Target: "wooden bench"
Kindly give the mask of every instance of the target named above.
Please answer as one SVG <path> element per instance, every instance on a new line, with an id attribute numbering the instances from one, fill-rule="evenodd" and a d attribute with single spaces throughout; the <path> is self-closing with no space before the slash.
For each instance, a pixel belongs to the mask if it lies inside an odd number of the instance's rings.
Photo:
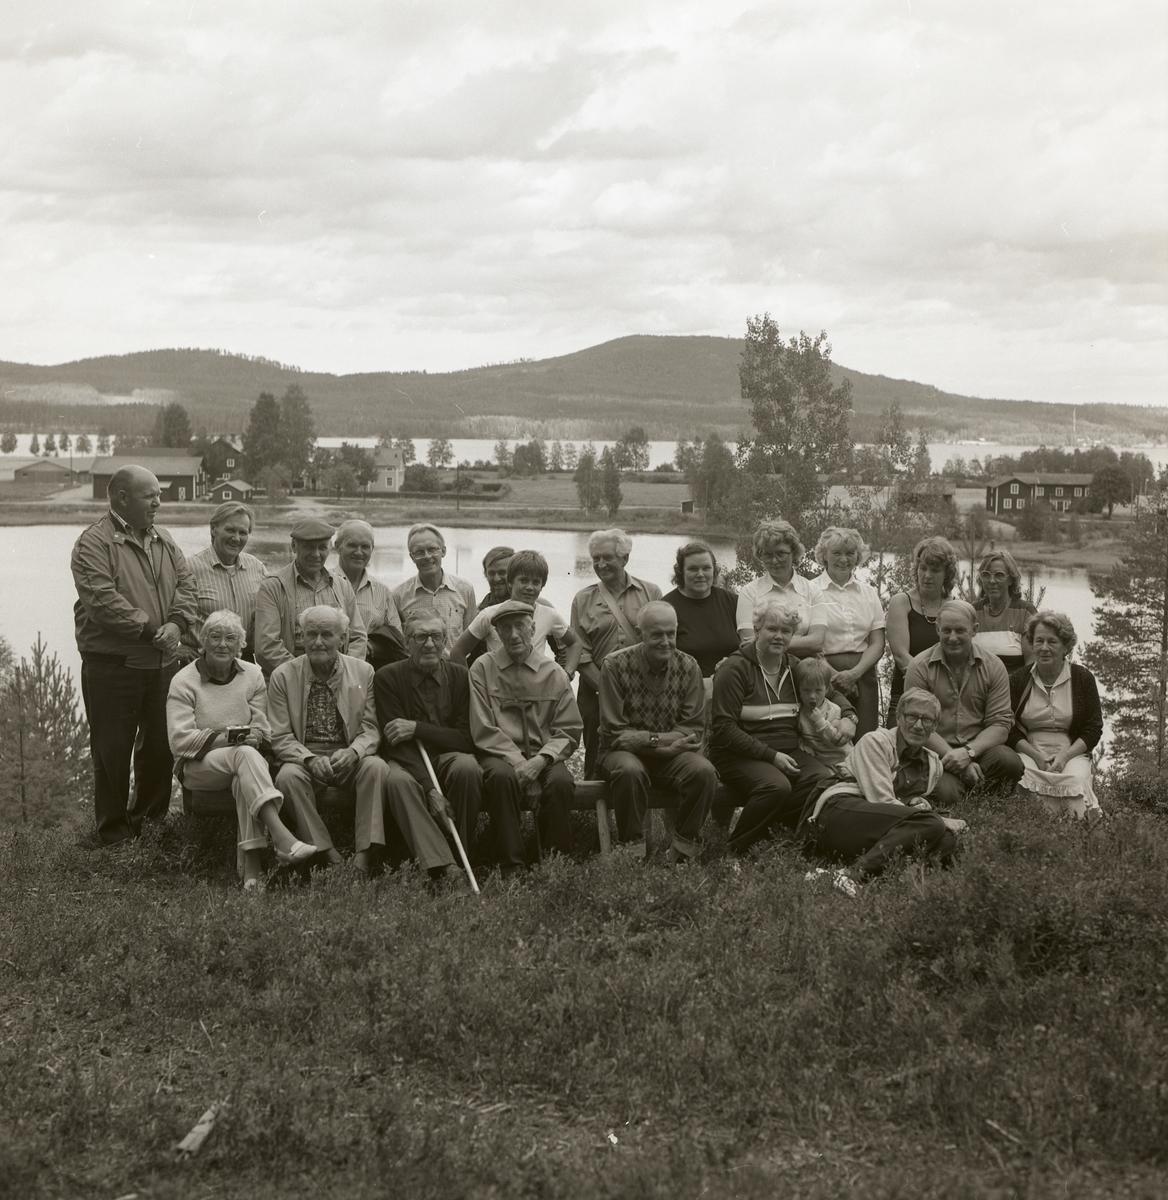
<path id="1" fill-rule="evenodd" d="M 598 780 L 576 781 L 572 811 L 589 812 L 595 810 L 601 852 L 606 854 L 612 851 L 612 838 L 609 821 L 609 790 L 606 782 Z M 196 791 L 183 786 L 183 812 L 195 815 L 236 815 L 235 799 L 230 789 Z M 352 819 L 356 807 L 353 792 L 329 787 L 319 794 L 317 800 L 321 815 Z M 678 803 L 674 795 L 655 788 L 650 791 L 649 808 L 663 810 L 668 835 L 672 829 L 672 811 Z M 715 798 L 715 804 L 735 805 L 735 797 L 720 783 Z"/>

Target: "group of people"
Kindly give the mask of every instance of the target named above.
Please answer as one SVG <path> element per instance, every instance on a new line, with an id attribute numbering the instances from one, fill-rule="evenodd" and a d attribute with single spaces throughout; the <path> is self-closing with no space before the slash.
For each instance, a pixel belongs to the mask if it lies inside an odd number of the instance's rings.
<path id="1" fill-rule="evenodd" d="M 341 861 L 320 807 L 327 788 L 352 799 L 356 869 L 368 873 L 395 827 L 411 856 L 436 879 L 453 868 L 452 840 L 471 846 L 482 810 L 489 817 L 489 844 L 479 850 L 506 874 L 526 866 L 520 814 L 533 810 L 538 851 L 571 851 L 575 780 L 567 764 L 582 744 L 584 777 L 606 781 L 622 852 L 643 858 L 651 790 L 665 791 L 674 805 L 668 863 L 693 860 L 708 816 L 725 824 L 734 852 L 785 828 L 833 864 L 818 870 L 851 895 L 900 851 L 946 860 L 964 823 L 948 813 L 973 786 L 1021 787 L 1054 808 L 1089 817 L 1099 815 L 1089 756 L 1103 733 L 1098 693 L 1092 674 L 1069 660 L 1076 634 L 1065 615 L 1027 605 L 1012 556 L 995 550 L 980 563 L 976 604 L 954 598 L 958 555 L 943 537 L 925 537 L 911 553 L 914 585 L 884 605 L 858 574 L 870 551 L 855 529 L 828 527 L 812 552 L 823 573 L 809 579 L 799 572 L 807 553 L 793 525 L 764 520 L 752 540 L 761 574 L 736 594 L 721 586 L 714 550 L 696 540 L 678 548 L 671 592 L 628 572 L 633 542 L 621 529 L 598 530 L 588 541 L 595 581 L 575 594 L 567 620 L 542 598 L 549 567 L 540 553 L 496 546 L 483 561 L 489 590 L 479 603 L 471 583 L 443 570 L 443 533 L 430 523 L 411 527 L 406 548 L 417 572 L 393 589 L 369 574 L 375 531 L 361 520 L 334 527 L 308 516 L 291 529 L 292 561 L 272 573 L 245 551 L 254 517 L 243 503 L 226 503 L 212 513 L 210 546 L 188 560 L 155 521 L 161 490 L 150 471 L 128 466 L 110 480 L 110 511 L 81 535 L 72 553 L 83 695 L 91 732 L 97 829 L 103 843 L 119 843 L 168 810 L 172 771 L 191 791 L 231 789 L 238 813 L 240 866 L 245 888 L 260 887 L 264 848 L 292 865 Z M 881 728 L 877 667 L 887 648 L 895 661 L 886 722 Z"/>

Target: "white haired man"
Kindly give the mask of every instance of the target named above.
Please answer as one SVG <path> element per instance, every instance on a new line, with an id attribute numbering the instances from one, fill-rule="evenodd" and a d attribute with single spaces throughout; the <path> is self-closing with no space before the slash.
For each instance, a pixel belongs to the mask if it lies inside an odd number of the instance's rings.
<path id="1" fill-rule="evenodd" d="M 700 833 L 717 789 L 717 773 L 709 760 L 700 753 L 704 727 L 704 690 L 701 668 L 694 658 L 677 649 L 677 614 L 671 604 L 653 600 L 638 612 L 640 644 L 613 651 L 604 659 L 600 687 L 601 728 L 600 771 L 610 785 L 619 841 L 645 857 L 644 823 L 650 785 L 660 782 L 679 796 L 675 830 L 667 861 L 673 864 L 689 861 L 696 853 Z"/>
<path id="2" fill-rule="evenodd" d="M 313 606 L 299 616 L 305 653 L 275 669 L 269 682 L 268 702 L 273 754 L 281 765 L 275 779 L 276 786 L 291 804 L 302 841 L 313 843 L 332 865 L 342 860 L 318 811 L 317 796 L 327 786 L 353 789 L 356 801 L 354 830 L 355 866 L 364 873 L 369 871 L 371 848 L 386 845 L 384 806 L 388 803 L 412 855 L 432 874 L 440 874 L 454 862 L 448 846 L 421 802 L 414 795 L 387 788 L 388 766 L 377 754 L 380 742 L 373 687 L 374 671 L 370 664 L 341 653 L 347 622 L 346 614 L 330 606 Z"/>
<path id="3" fill-rule="evenodd" d="M 604 659 L 611 651 L 639 643 L 642 637 L 636 626 L 638 614 L 646 604 L 662 598 L 661 587 L 633 576 L 626 570 L 633 542 L 625 530 L 613 528 L 594 532 L 589 538 L 588 549 L 597 582 L 580 590 L 573 599 L 569 623 L 579 642 L 567 649 L 565 666 L 569 676 L 579 672 L 578 703 L 584 726 L 585 778 L 595 778 L 599 757 L 600 704 L 599 695 L 601 670 Z"/>

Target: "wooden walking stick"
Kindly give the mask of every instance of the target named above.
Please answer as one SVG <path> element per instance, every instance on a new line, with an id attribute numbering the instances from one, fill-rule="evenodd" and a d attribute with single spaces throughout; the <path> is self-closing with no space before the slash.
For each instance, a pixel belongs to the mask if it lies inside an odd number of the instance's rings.
<path id="1" fill-rule="evenodd" d="M 449 832 L 452 837 L 460 859 L 473 891 L 477 895 L 481 894 L 479 887 L 454 823 L 452 819 L 448 814 L 444 814 L 444 819 Z M 426 748 L 421 741 L 417 741 L 417 745 L 435 790 L 445 799 Z"/>

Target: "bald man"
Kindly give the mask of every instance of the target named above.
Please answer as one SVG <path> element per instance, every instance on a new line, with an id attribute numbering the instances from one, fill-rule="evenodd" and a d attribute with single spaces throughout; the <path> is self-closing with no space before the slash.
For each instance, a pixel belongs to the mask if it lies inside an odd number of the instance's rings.
<path id="1" fill-rule="evenodd" d="M 108 484 L 109 511 L 79 536 L 70 561 L 78 597 L 74 607 L 76 638 L 82 662 L 82 695 L 89 726 L 94 772 L 94 807 L 98 835 L 103 844 L 117 844 L 140 834 L 144 818 L 164 818 L 169 807 L 173 761 L 168 744 L 165 707 L 170 681 L 177 669 L 181 636 L 198 617 L 196 586 L 192 572 L 170 535 L 153 524 L 162 497 L 159 482 L 151 472 L 135 464 L 116 471 Z M 134 797 L 129 796 L 131 758 L 134 766 Z"/>

